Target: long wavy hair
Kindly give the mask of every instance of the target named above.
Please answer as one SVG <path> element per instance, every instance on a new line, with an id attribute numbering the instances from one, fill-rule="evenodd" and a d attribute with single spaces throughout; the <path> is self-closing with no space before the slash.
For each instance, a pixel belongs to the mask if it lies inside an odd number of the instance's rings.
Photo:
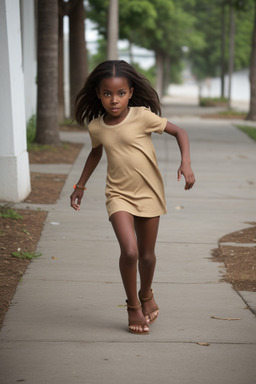
<path id="1" fill-rule="evenodd" d="M 78 94 L 75 103 L 75 118 L 78 124 L 83 126 L 92 120 L 104 114 L 105 110 L 101 103 L 100 99 L 97 97 L 96 90 L 99 88 L 101 80 L 105 78 L 116 77 L 124 77 L 127 79 L 129 86 L 134 88 L 132 97 L 129 101 L 129 106 L 144 106 L 151 109 L 151 111 L 158 115 L 161 115 L 161 104 L 157 92 L 152 87 L 146 77 L 139 73 L 128 63 L 122 60 L 109 60 L 103 62 L 96 67 L 87 78 L 84 86 Z"/>

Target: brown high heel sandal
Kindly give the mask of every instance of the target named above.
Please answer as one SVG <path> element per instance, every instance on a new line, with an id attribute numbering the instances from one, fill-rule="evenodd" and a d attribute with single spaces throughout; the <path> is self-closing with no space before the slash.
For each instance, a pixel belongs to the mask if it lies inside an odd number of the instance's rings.
<path id="1" fill-rule="evenodd" d="M 152 324 L 156 321 L 159 314 L 151 321 L 150 318 L 150 314 L 151 316 L 154 312 L 159 311 L 159 308 L 156 303 L 151 309 L 150 307 L 150 311 L 147 311 L 146 312 L 144 303 L 146 303 L 153 299 L 154 298 L 153 294 L 153 290 L 151 288 L 151 293 L 149 297 L 145 298 L 142 298 L 140 295 L 140 291 L 139 293 L 139 297 L 141 302 L 142 308 L 142 309 L 144 316 L 148 316 L 149 322 L 148 320 L 147 324 Z"/>
<path id="2" fill-rule="evenodd" d="M 144 330 L 140 332 L 141 331 L 136 331 L 131 329 L 130 326 L 136 325 L 142 327 L 143 330 L 146 325 L 148 328 L 148 324 L 146 320 L 144 318 L 144 322 L 143 320 L 131 321 L 129 319 L 129 332 L 134 334 L 141 335 L 145 335 L 149 334 L 149 330 L 147 331 Z M 138 311 L 141 309 L 141 305 L 135 306 L 133 306 L 129 305 L 127 300 L 126 299 L 127 307 L 127 311 Z"/>

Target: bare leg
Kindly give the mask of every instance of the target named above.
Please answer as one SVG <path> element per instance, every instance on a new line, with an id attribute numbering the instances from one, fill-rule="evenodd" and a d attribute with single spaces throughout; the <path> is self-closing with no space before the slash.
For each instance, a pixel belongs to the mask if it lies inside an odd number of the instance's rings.
<path id="1" fill-rule="evenodd" d="M 137 236 L 137 241 L 139 252 L 139 270 L 141 282 L 140 295 L 141 298 L 147 298 L 152 295 L 151 288 L 152 283 L 155 269 L 156 262 L 155 249 L 155 245 L 157 237 L 159 222 L 159 217 L 149 218 L 145 218 L 135 217 L 135 228 Z M 155 302 L 153 296 L 152 299 L 144 302 L 143 305 L 145 312 L 150 313 L 146 318 L 148 322 L 153 322 L 159 314 L 159 310 L 153 310 L 158 307 Z"/>
<path id="2" fill-rule="evenodd" d="M 136 306 L 140 305 L 137 294 L 137 274 L 138 252 L 137 241 L 134 229 L 134 218 L 131 214 L 121 211 L 113 214 L 110 219 L 119 243 L 121 252 L 119 264 L 121 274 L 127 297 L 128 304 L 131 306 Z M 134 324 L 138 319 L 138 323 L 145 323 L 145 318 L 141 309 L 134 311 L 129 311 L 129 320 Z M 148 331 L 148 327 L 145 325 L 138 325 L 129 325 L 131 330 L 141 332 Z"/>

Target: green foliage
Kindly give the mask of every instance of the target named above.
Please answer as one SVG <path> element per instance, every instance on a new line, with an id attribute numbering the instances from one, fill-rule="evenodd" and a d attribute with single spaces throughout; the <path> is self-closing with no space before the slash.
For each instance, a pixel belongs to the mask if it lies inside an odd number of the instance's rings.
<path id="1" fill-rule="evenodd" d="M 156 78 L 156 74 L 155 67 L 152 67 L 146 70 L 140 67 L 139 64 L 135 63 L 133 63 L 134 68 L 140 73 L 144 75 L 149 81 L 153 87 L 155 86 Z"/>
<path id="2" fill-rule="evenodd" d="M 29 149 L 31 144 L 34 140 L 36 135 L 36 116 L 34 115 L 32 115 L 29 120 L 27 124 L 27 148 Z"/>
<path id="3" fill-rule="evenodd" d="M 174 0 L 119 0 L 119 34 L 121 39 L 126 39 L 131 43 L 152 50 L 166 58 L 171 58 L 170 66 L 172 78 L 179 83 L 182 64 L 183 54 L 182 47 L 190 42 L 190 46 L 203 46 L 203 41 L 200 33 L 196 34 L 193 27 L 196 18 L 185 10 L 188 5 L 193 6 L 196 0 L 182 0 L 178 1 Z M 105 60 L 106 54 L 107 20 L 108 6 L 109 2 L 106 0 L 89 0 L 89 6 L 87 10 L 87 16 L 97 23 L 99 32 L 104 38 L 105 47 L 101 41 L 98 55 L 90 58 L 90 68 L 94 68 L 99 62 Z"/>
<path id="4" fill-rule="evenodd" d="M 160 54 L 165 61 L 170 63 L 171 77 L 172 81 L 178 82 L 184 60 L 190 63 L 193 73 L 199 80 L 208 77 L 220 76 L 223 65 L 226 73 L 228 68 L 229 46 L 229 7 L 231 3 L 234 8 L 236 19 L 235 54 L 235 70 L 249 67 L 252 44 L 251 40 L 254 21 L 254 0 L 132 0 L 119 0 L 119 33 L 121 39 L 126 39 L 131 43 L 152 50 L 158 55 Z M 99 31 L 104 39 L 100 44 L 97 56 L 92 57 L 90 61 L 90 67 L 94 67 L 101 61 L 106 59 L 107 20 L 109 0 L 89 0 L 89 8 L 86 15 L 98 25 Z M 225 34 L 225 55 L 223 64 L 221 52 L 222 41 Z M 223 24 L 225 27 L 222 32 Z M 185 46 L 187 52 L 183 49 Z"/>
<path id="5" fill-rule="evenodd" d="M 18 214 L 15 210 L 11 209 L 9 205 L 3 205 L 5 206 L 0 206 L 0 217 L 4 218 L 8 218 L 16 220 L 24 219 L 23 218 L 19 213 Z"/>
<path id="6" fill-rule="evenodd" d="M 249 137 L 255 141 L 256 141 L 256 127 L 250 126 L 245 126 L 247 125 L 242 126 L 240 125 L 236 125 L 237 128 L 248 135 Z"/>
<path id="7" fill-rule="evenodd" d="M 201 32 L 204 42 L 203 46 L 198 45 L 194 47 L 189 46 L 189 58 L 192 65 L 193 73 L 200 79 L 211 77 L 220 76 L 221 72 L 221 59 L 222 27 L 224 22 L 225 48 L 224 69 L 227 74 L 228 68 L 229 46 L 229 17 L 230 7 L 229 9 L 230 0 L 213 0 L 209 3 L 208 0 L 195 0 L 195 7 L 191 7 L 191 12 L 194 16 L 196 21 L 195 26 L 195 33 Z M 251 40 L 253 27 L 254 7 L 254 0 L 231 0 L 235 10 L 235 47 L 234 70 L 237 70 L 249 67 L 250 57 L 252 47 Z"/>
<path id="8" fill-rule="evenodd" d="M 246 11 L 241 12 L 237 13 L 236 22 L 235 50 L 235 70 L 237 70 L 249 67 L 250 60 L 252 47 L 252 37 L 254 21 L 254 13 L 252 7 Z M 249 6 L 250 0 L 249 0 L 247 4 Z"/>
<path id="9" fill-rule="evenodd" d="M 86 13 L 87 17 L 95 22 L 98 26 L 98 31 L 106 40 L 107 34 L 107 30 L 108 10 L 109 0 L 88 0 L 89 5 L 87 9 L 86 8 Z"/>
<path id="10" fill-rule="evenodd" d="M 151 1 L 143 0 L 129 0 L 131 1 L 123 0 L 119 0 L 119 4 L 120 24 L 119 23 L 120 31 L 120 39 L 127 39 L 132 42 L 134 33 L 139 30 L 142 40 L 147 33 L 155 33 L 156 27 L 157 13 L 155 8 Z"/>
<path id="11" fill-rule="evenodd" d="M 16 252 L 16 251 L 11 254 L 12 256 L 20 259 L 31 259 L 29 260 L 34 259 L 39 257 L 43 254 L 38 253 L 23 251 L 22 252 L 21 250 Z"/>

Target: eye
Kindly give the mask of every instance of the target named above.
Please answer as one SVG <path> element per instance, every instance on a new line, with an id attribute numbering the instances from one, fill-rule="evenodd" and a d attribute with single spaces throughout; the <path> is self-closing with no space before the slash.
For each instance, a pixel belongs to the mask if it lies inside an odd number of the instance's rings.
<path id="1" fill-rule="evenodd" d="M 126 92 L 124 91 L 122 91 L 118 94 L 121 96 L 125 96 Z"/>
<path id="2" fill-rule="evenodd" d="M 109 97 L 110 95 L 110 93 L 109 92 L 105 92 L 102 94 L 106 97 Z"/>

